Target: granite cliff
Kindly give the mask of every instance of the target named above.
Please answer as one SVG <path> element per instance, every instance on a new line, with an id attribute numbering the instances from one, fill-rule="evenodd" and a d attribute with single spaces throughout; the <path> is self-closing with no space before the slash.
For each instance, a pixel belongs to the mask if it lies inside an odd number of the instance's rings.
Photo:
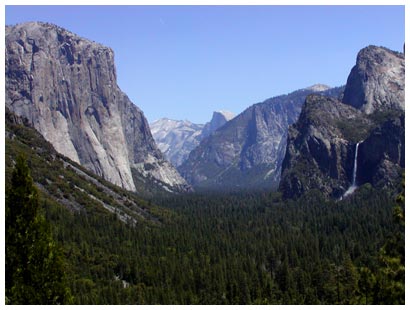
<path id="1" fill-rule="evenodd" d="M 62 28 L 48 23 L 31 22 L 6 27 L 6 106 L 13 112 L 28 119 L 31 125 L 43 135 L 46 140 L 50 142 L 57 151 L 115 184 L 130 190 L 136 190 L 136 182 L 148 178 L 169 190 L 184 190 L 188 185 L 171 164 L 166 161 L 154 142 L 147 122 L 141 110 L 131 102 L 118 86 L 113 51 L 109 48 L 78 36 Z"/>
<path id="2" fill-rule="evenodd" d="M 232 112 L 226 111 L 214 111 L 213 114 L 211 121 L 205 124 L 200 136 L 201 141 L 207 137 L 227 123 L 229 121 L 235 117 L 235 116 Z"/>
<path id="3" fill-rule="evenodd" d="M 392 110 L 404 110 L 405 98 L 405 59 L 403 53 L 395 52 L 383 47 L 369 46 L 360 51 L 357 57 L 356 64 L 352 69 L 348 78 L 342 102 L 361 110 L 367 114 Z"/>
<path id="4" fill-rule="evenodd" d="M 309 96 L 303 106 L 300 118 L 289 130 L 286 153 L 282 168 L 282 176 L 280 188 L 286 198 L 297 197 L 311 189 L 317 189 L 331 197 L 337 198 L 342 196 L 352 184 L 356 149 L 357 143 L 357 154 L 356 185 L 369 183 L 377 187 L 391 186 L 398 180 L 404 167 L 404 55 L 381 47 L 369 46 L 359 52 L 356 64 L 349 75 L 342 100 L 337 100 L 319 96 Z"/>

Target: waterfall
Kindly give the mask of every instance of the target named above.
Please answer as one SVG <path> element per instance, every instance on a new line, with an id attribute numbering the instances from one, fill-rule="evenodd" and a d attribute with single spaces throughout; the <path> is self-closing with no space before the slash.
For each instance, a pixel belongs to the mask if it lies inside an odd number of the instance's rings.
<path id="1" fill-rule="evenodd" d="M 359 146 L 362 141 L 360 141 L 356 144 L 355 151 L 354 164 L 353 169 L 352 182 L 350 186 L 346 191 L 341 198 L 342 199 L 353 193 L 357 188 L 356 180 L 357 168 L 357 164 L 358 152 Z"/>
<path id="2" fill-rule="evenodd" d="M 350 186 L 356 186 L 356 181 L 357 165 L 357 159 L 359 144 L 362 142 L 358 142 L 356 145 L 355 152 L 354 164 L 352 180 L 352 185 Z"/>

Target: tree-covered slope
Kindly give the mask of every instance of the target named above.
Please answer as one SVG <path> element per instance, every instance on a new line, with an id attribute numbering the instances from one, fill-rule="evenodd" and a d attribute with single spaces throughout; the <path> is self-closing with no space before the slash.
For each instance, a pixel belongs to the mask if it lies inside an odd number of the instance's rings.
<path id="1" fill-rule="evenodd" d="M 25 154 L 32 172 L 32 176 L 37 186 L 45 195 L 74 212 L 86 211 L 114 213 L 122 221 L 128 223 L 135 223 L 139 221 L 158 221 L 149 211 L 150 207 L 148 203 L 136 195 L 106 181 L 55 151 L 52 145 L 46 141 L 34 128 L 30 127 L 25 119 L 17 116 L 6 110 L 6 157 L 6 180 L 10 179 L 15 160 L 20 153 Z"/>

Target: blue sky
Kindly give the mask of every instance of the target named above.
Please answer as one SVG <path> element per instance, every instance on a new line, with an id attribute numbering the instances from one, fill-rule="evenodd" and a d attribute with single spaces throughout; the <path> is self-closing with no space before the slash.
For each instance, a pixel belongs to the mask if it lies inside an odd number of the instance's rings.
<path id="1" fill-rule="evenodd" d="M 253 104 L 274 96 L 283 94 L 318 83 L 336 86 L 344 85 L 360 49 L 371 44 L 384 46 L 394 50 L 402 51 L 404 40 L 404 6 L 6 6 L 6 24 L 14 24 L 26 21 L 44 21 L 57 24 L 81 36 L 111 47 L 114 51 L 119 85 L 134 103 L 141 108 L 150 122 L 163 117 L 174 119 L 186 119 L 198 123 L 205 123 L 210 119 L 214 110 L 228 110 L 238 114 Z"/>

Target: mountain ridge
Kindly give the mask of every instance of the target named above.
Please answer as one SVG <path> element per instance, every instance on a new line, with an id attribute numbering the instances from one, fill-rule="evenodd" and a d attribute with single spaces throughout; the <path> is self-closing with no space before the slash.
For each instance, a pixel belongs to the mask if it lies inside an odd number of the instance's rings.
<path id="1" fill-rule="evenodd" d="M 253 104 L 200 143 L 198 147 L 191 152 L 187 160 L 178 169 L 181 174 L 195 189 L 222 191 L 220 190 L 261 189 L 275 189 L 279 183 L 281 164 L 285 152 L 287 129 L 288 125 L 296 121 L 305 98 L 312 91 L 305 88 L 283 95 L 270 98 L 260 103 Z M 340 96 L 343 87 L 326 90 L 329 95 Z"/>

